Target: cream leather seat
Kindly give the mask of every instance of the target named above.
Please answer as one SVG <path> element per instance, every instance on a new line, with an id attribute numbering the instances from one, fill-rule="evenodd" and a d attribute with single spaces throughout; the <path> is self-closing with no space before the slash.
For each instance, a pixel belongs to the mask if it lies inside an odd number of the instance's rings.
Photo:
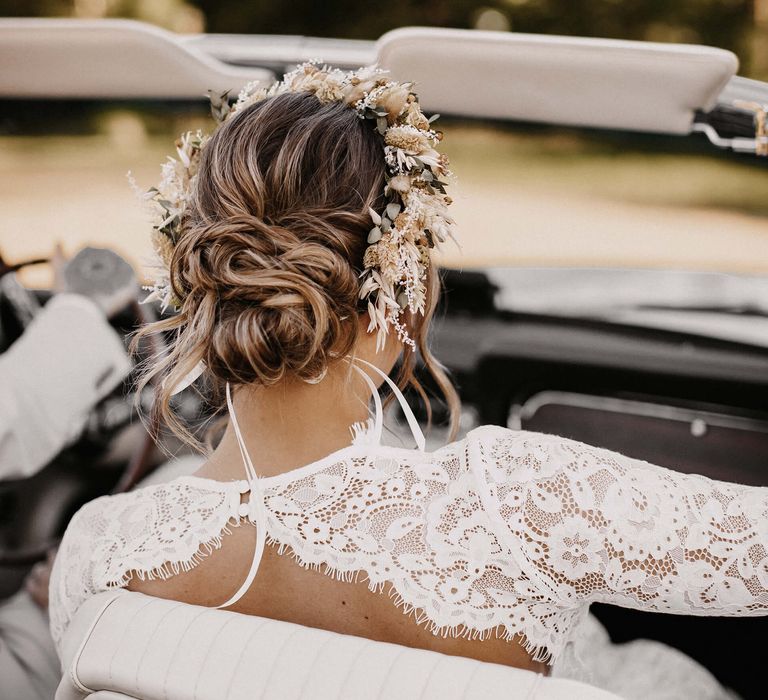
<path id="1" fill-rule="evenodd" d="M 617 700 L 617 696 L 574 681 L 548 678 L 529 671 L 308 628 L 294 624 L 154 598 L 121 590 L 106 592 L 88 600 L 77 613 L 64 638 L 62 663 L 65 672 L 55 700 L 183 700 L 298 699 L 327 700 L 379 698 L 438 700 L 495 698 L 549 700 Z"/>

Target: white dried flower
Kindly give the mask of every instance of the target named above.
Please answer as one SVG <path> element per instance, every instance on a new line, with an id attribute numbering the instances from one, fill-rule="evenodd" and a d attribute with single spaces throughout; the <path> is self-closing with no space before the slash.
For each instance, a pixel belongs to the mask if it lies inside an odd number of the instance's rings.
<path id="1" fill-rule="evenodd" d="M 408 99 L 410 92 L 409 86 L 401 84 L 393 83 L 381 94 L 377 102 L 377 106 L 386 111 L 390 122 L 394 122 L 402 113 L 408 103 Z"/>
<path id="2" fill-rule="evenodd" d="M 392 190 L 401 194 L 405 194 L 411 188 L 411 178 L 404 174 L 399 174 L 390 179 L 387 184 L 387 189 Z"/>
<path id="3" fill-rule="evenodd" d="M 424 132 L 412 126 L 404 125 L 402 126 L 394 126 L 387 130 L 385 137 L 385 143 L 401 150 L 410 155 L 418 155 L 424 151 L 431 148 L 430 140 Z"/>

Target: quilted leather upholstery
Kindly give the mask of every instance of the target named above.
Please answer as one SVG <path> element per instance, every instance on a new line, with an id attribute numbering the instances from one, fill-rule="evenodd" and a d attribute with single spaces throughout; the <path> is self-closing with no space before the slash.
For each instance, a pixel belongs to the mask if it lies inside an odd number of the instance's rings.
<path id="1" fill-rule="evenodd" d="M 279 621 L 169 601 L 121 590 L 104 593 L 89 599 L 77 613 L 64 639 L 63 654 L 64 675 L 55 700 L 188 700 L 292 699 L 337 700 L 344 698 L 415 698 L 439 700 L 495 698 L 549 700 L 616 700 L 616 696 L 573 681 L 547 678 L 529 671 L 313 629 Z"/>

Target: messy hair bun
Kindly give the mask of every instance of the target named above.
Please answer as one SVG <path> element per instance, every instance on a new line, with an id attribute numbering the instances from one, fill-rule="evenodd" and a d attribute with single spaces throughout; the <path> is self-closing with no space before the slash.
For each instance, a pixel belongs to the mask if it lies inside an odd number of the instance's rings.
<path id="1" fill-rule="evenodd" d="M 311 93 L 283 93 L 256 103 L 236 113 L 219 127 L 203 149 L 192 199 L 185 208 L 180 233 L 170 264 L 170 280 L 176 298 L 182 300 L 179 314 L 143 328 L 138 335 L 174 331 L 170 351 L 150 366 L 142 382 L 160 377 L 154 411 L 178 433 L 186 433 L 170 409 L 171 389 L 202 360 L 214 388 L 225 383 L 271 385 L 289 376 L 310 380 L 322 375 L 332 358 L 347 355 L 354 347 L 358 331 L 360 279 L 370 223 L 369 207 L 379 211 L 384 205 L 384 163 L 381 136 L 342 102 L 322 103 Z M 444 391 L 452 391 L 426 347 L 426 330 L 430 308 L 414 329 L 420 352 Z M 413 357 L 409 349 L 403 369 L 403 384 L 413 383 Z M 430 307 L 437 301 L 433 292 Z"/>
<path id="2" fill-rule="evenodd" d="M 188 290 L 183 306 L 195 310 L 189 321 L 207 335 L 202 358 L 209 371 L 222 381 L 270 385 L 290 373 L 305 380 L 318 376 L 328 362 L 330 349 L 346 354 L 353 346 L 357 325 L 351 321 L 357 314 L 358 279 L 344 252 L 303 237 L 300 225 L 315 228 L 311 217 L 304 217 L 289 229 L 284 224 L 271 226 L 261 219 L 244 214 L 196 227 L 195 234 L 180 242 L 175 272 L 177 284 Z"/>

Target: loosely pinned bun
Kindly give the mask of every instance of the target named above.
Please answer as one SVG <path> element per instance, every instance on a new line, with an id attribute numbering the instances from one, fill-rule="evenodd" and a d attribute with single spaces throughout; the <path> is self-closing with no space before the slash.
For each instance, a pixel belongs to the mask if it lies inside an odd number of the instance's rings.
<path id="1" fill-rule="evenodd" d="M 310 381 L 322 376 L 332 360 L 353 351 L 361 323 L 360 278 L 371 220 L 369 209 L 380 210 L 384 207 L 385 166 L 382 136 L 341 102 L 321 103 L 314 94 L 289 92 L 270 97 L 237 112 L 216 130 L 203 148 L 191 200 L 185 206 L 178 239 L 170 257 L 170 281 L 175 297 L 183 301 L 178 314 L 142 328 L 137 337 L 162 332 L 174 335 L 168 353 L 155 359 L 142 378 L 143 384 L 157 377 L 155 424 L 166 423 L 180 436 L 202 449 L 172 412 L 171 391 L 202 360 L 208 379 L 219 396 L 224 383 L 270 386 L 290 376 Z M 426 328 L 436 301 L 437 278 L 430 272 L 428 308 L 411 329 L 421 355 L 452 408 L 458 404 L 455 392 L 430 354 L 426 342 Z M 414 354 L 408 347 L 401 365 L 400 384 L 420 387 L 413 377 Z"/>
<path id="2" fill-rule="evenodd" d="M 347 250 L 335 249 L 333 237 L 322 244 L 303 232 L 316 231 L 322 224 L 306 213 L 302 217 L 293 216 L 290 229 L 284 225 L 269 225 L 261 219 L 245 214 L 202 225 L 180 242 L 175 267 L 177 284 L 188 291 L 184 303 L 192 322 L 208 334 L 202 358 L 206 367 L 221 380 L 236 383 L 272 384 L 291 374 L 303 379 L 317 378 L 328 364 L 331 349 L 343 355 L 349 352 L 356 338 L 359 288 L 358 272 L 349 262 Z"/>
<path id="3" fill-rule="evenodd" d="M 342 104 L 322 104 L 313 94 L 282 94 L 248 108 L 223 123 L 204 147 L 192 200 L 185 209 L 180 235 L 170 265 L 171 282 L 182 302 L 177 322 L 178 334 L 168 364 L 169 384 L 174 383 L 192 356 L 204 362 L 210 377 L 223 383 L 271 385 L 290 375 L 311 381 L 326 369 L 331 353 L 348 354 L 357 337 L 359 278 L 369 222 L 368 206 L 380 206 L 384 182 L 380 138 Z"/>

